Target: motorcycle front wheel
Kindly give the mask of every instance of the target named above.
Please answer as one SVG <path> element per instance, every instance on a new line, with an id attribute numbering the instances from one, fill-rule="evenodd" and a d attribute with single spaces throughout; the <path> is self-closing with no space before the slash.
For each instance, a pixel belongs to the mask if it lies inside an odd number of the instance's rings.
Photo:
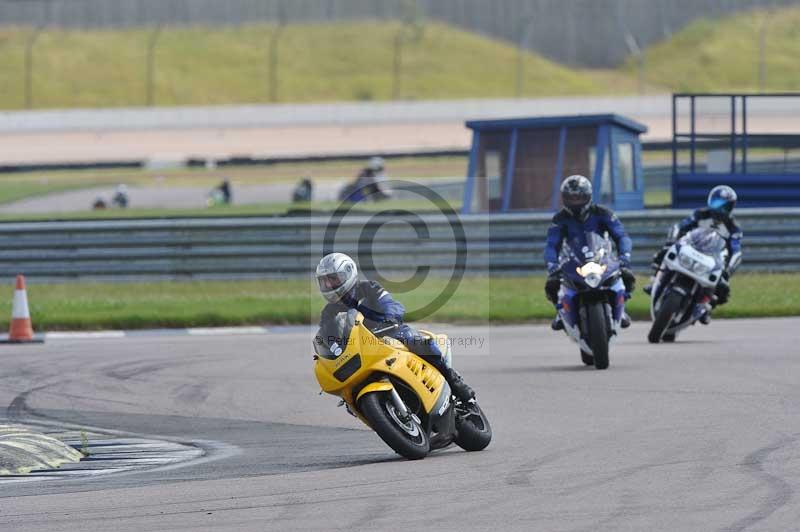
<path id="1" fill-rule="evenodd" d="M 603 303 L 598 302 L 590 304 L 587 308 L 587 319 L 589 331 L 589 346 L 591 347 L 595 368 L 599 370 L 607 369 L 609 365 L 609 338 L 608 329 L 605 311 Z"/>
<path id="2" fill-rule="evenodd" d="M 664 334 L 676 313 L 680 310 L 683 296 L 676 292 L 671 291 L 666 294 L 657 314 L 656 314 L 648 336 L 649 343 L 659 343 L 665 335 Z M 671 340 L 674 341 L 674 334 Z"/>
<path id="3" fill-rule="evenodd" d="M 359 408 L 371 427 L 387 445 L 392 448 L 395 452 L 408 459 L 422 459 L 430 452 L 430 443 L 427 433 L 413 417 L 402 419 L 395 407 L 388 392 L 375 392 L 367 394 L 359 400 Z"/>

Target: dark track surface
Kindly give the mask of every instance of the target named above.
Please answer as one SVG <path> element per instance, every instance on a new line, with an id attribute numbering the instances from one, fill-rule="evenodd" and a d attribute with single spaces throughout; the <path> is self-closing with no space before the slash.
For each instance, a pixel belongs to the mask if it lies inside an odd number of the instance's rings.
<path id="1" fill-rule="evenodd" d="M 107 340 L 59 340 L 36 346 L 0 346 L 0 402 L 13 420 L 39 417 L 196 443 L 209 449 L 208 460 L 184 467 L 96 479 L 4 485 L 0 489 L 0 530 L 52 531 L 233 530 L 389 530 L 696 531 L 796 531 L 800 522 L 800 386 L 800 319 L 721 321 L 688 331 L 676 344 L 651 346 L 645 340 L 647 324 L 635 324 L 612 349 L 610 370 L 603 372 L 581 367 L 577 348 L 563 336 L 541 326 L 436 328 L 460 337 L 484 338 L 484 347 L 455 347 L 455 363 L 473 386 L 496 431 L 492 445 L 481 454 L 449 450 L 416 462 L 402 461 L 340 408 L 333 397 L 318 397 L 309 354 L 311 330 L 302 329 L 268 336 L 175 337 L 165 336 Z M 213 442 L 221 442 L 236 449 L 218 450 Z"/>

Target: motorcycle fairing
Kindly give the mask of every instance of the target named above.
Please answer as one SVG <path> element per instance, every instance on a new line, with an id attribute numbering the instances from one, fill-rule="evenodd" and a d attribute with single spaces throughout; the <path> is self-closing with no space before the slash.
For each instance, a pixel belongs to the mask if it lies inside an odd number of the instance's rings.
<path id="1" fill-rule="evenodd" d="M 442 374 L 426 361 L 409 351 L 398 342 L 384 341 L 376 338 L 363 324 L 363 318 L 359 315 L 358 319 L 352 319 L 337 331 L 344 339 L 341 344 L 344 348 L 337 357 L 327 349 L 318 348 L 315 373 L 323 391 L 342 397 L 354 411 L 358 413 L 357 402 L 358 393 L 363 386 L 375 380 L 374 375 L 385 375 L 388 380 L 399 382 L 412 390 L 419 398 L 426 415 L 434 412 L 442 406 L 440 401 L 442 393 L 451 394 L 450 389 Z M 347 376 L 342 381 L 335 374 L 357 357 L 361 359 L 360 367 L 339 376 Z"/>
<path id="2" fill-rule="evenodd" d="M 703 290 L 714 290 L 721 279 L 727 254 L 727 250 L 722 239 L 710 229 L 701 227 L 694 230 L 672 244 L 665 254 L 653 284 L 650 309 L 653 320 L 660 308 L 663 296 L 668 288 L 682 294 L 687 298 L 693 298 L 689 308 L 684 307 L 680 315 L 675 318 L 664 334 L 674 335 L 692 325 L 696 322 L 695 313 L 698 298 Z M 706 262 L 709 271 L 701 273 L 696 272 L 681 263 L 681 252 L 684 247 L 690 256 Z M 680 279 L 687 279 L 694 283 L 692 290 L 679 284 Z"/>
<path id="3" fill-rule="evenodd" d="M 624 311 L 627 293 L 626 292 L 624 283 L 621 278 L 617 278 L 616 280 L 609 288 L 614 294 L 614 303 L 612 306 L 612 321 L 615 323 L 614 332 L 616 332 L 622 317 Z"/>
<path id="4" fill-rule="evenodd" d="M 579 320 L 578 309 L 576 298 L 578 292 L 562 283 L 559 293 L 559 302 L 558 309 L 564 323 L 569 326 L 573 327 L 577 326 Z"/>
<path id="5" fill-rule="evenodd" d="M 565 326 L 564 330 L 568 337 L 580 345 L 580 348 L 587 353 L 591 353 L 591 349 L 583 337 L 580 328 L 580 310 L 577 298 L 578 292 L 562 284 L 560 294 L 559 313 Z"/>

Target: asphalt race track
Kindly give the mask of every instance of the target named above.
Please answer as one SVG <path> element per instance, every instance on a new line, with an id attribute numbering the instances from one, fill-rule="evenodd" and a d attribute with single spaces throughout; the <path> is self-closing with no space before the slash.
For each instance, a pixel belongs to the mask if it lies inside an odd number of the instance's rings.
<path id="1" fill-rule="evenodd" d="M 198 336 L 154 335 L 120 339 L 54 340 L 40 346 L 0 346 L 0 400 L 11 420 L 46 419 L 164 438 L 204 448 L 205 458 L 181 467 L 99 477 L 0 484 L 0 530 L 50 531 L 237 530 L 340 530 L 743 531 L 797 531 L 800 521 L 800 385 L 799 319 L 767 320 L 715 321 L 711 326 L 689 330 L 677 344 L 650 346 L 645 339 L 647 324 L 635 324 L 612 349 L 610 370 L 601 372 L 581 366 L 578 351 L 564 335 L 539 326 L 445 328 L 463 345 L 455 347 L 455 363 L 473 386 L 493 424 L 495 441 L 481 454 L 447 449 L 415 463 L 401 460 L 337 406 L 335 398 L 317 395 L 310 353 L 310 328 L 289 328 L 268 335 Z"/>

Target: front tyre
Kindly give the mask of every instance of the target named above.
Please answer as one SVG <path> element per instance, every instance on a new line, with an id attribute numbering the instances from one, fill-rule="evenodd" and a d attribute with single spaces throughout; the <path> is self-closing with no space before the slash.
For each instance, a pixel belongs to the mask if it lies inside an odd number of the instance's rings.
<path id="1" fill-rule="evenodd" d="M 591 304 L 587 307 L 588 338 L 588 342 L 592 352 L 594 364 L 596 369 L 601 370 L 607 369 L 609 365 L 609 342 L 608 325 L 604 308 L 604 304 L 599 302 Z"/>
<path id="2" fill-rule="evenodd" d="M 648 336 L 649 343 L 659 343 L 665 335 L 665 333 L 674 317 L 679 311 L 681 307 L 683 296 L 677 292 L 671 291 L 666 294 L 658 312 L 655 317 Z M 674 334 L 671 340 L 674 341 Z"/>
<path id="3" fill-rule="evenodd" d="M 476 402 L 469 402 L 460 404 L 456 406 L 456 426 L 457 434 L 455 442 L 458 446 L 467 451 L 480 451 L 487 447 L 491 441 L 492 437 L 492 430 L 487 417 Z"/>
<path id="4" fill-rule="evenodd" d="M 359 408 L 371 427 L 388 446 L 403 457 L 414 460 L 423 458 L 430 452 L 430 442 L 426 432 L 413 417 L 406 420 L 401 419 L 388 392 L 376 392 L 367 394 L 360 399 L 358 404 Z"/>

